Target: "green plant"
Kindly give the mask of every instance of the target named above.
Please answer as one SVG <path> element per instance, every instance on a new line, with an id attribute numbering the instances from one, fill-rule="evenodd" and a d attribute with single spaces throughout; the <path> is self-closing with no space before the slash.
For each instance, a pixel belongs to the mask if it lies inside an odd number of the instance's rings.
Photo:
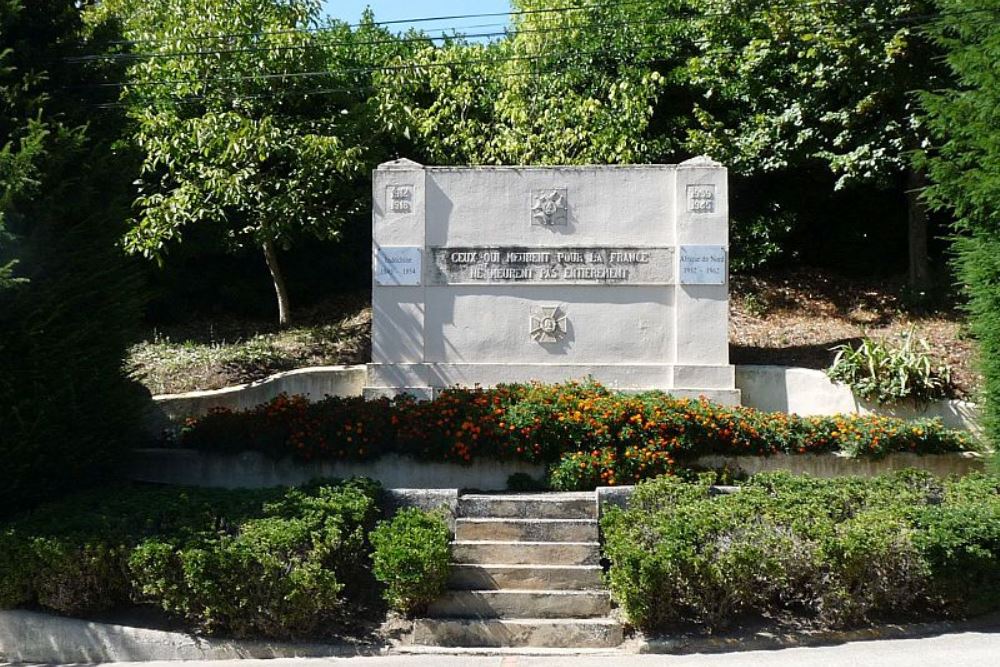
<path id="1" fill-rule="evenodd" d="M 854 626 L 878 619 L 899 619 L 983 612 L 999 608 L 1000 559 L 1000 476 L 980 474 L 945 481 L 911 470 L 872 478 L 816 478 L 779 473 L 756 475 L 743 483 L 738 493 L 716 495 L 709 493 L 709 476 L 690 483 L 667 476 L 638 484 L 627 509 L 611 508 L 602 519 L 610 589 L 632 623 L 648 632 L 665 632 L 677 623 L 692 622 L 718 628 L 741 614 L 776 616 L 794 614 L 798 622 L 824 626 Z"/>
<path id="2" fill-rule="evenodd" d="M 917 337 L 912 329 L 902 335 L 899 345 L 892 345 L 884 340 L 875 340 L 865 336 L 858 346 L 845 344 L 835 347 L 836 357 L 827 372 L 830 378 L 848 385 L 858 397 L 886 404 L 908 399 L 924 401 L 947 396 L 951 385 L 951 369 L 945 364 L 934 366 L 927 341 Z"/>
<path id="3" fill-rule="evenodd" d="M 112 110 L 98 121 L 91 115 L 97 103 L 114 101 L 94 83 L 115 85 L 115 69 L 102 63 L 80 68 L 69 61 L 83 49 L 99 51 L 115 36 L 111 26 L 96 26 L 92 33 L 81 21 L 81 4 L 70 0 L 6 0 L 0 4 L 0 132 L 0 449 L 4 454 L 4 482 L 0 487 L 0 517 L 78 488 L 102 482 L 115 473 L 128 447 L 140 439 L 141 418 L 146 405 L 141 388 L 130 385 L 121 366 L 141 312 L 142 280 L 121 253 L 117 243 L 127 206 L 124 192 L 134 175 L 129 154 L 112 151 L 120 116 Z"/>
<path id="4" fill-rule="evenodd" d="M 971 330 L 978 340 L 979 351 L 978 360 L 985 381 L 981 398 L 987 435 L 994 445 L 1000 444 L 1000 289 L 1000 171 L 1000 128 L 995 113 L 1000 106 L 1000 86 L 996 84 L 1000 71 L 1000 26 L 995 19 L 997 7 L 995 0 L 935 0 L 942 16 L 927 29 L 931 37 L 945 53 L 944 64 L 955 78 L 949 88 L 927 85 L 920 97 L 926 115 L 925 122 L 933 139 L 926 151 L 915 154 L 917 168 L 926 170 L 933 184 L 922 194 L 932 209 L 949 211 L 954 217 L 954 265 L 960 284 L 968 298 L 967 307 Z"/>
<path id="5" fill-rule="evenodd" d="M 448 577 L 451 531 L 441 513 L 424 511 L 417 508 L 405 508 L 390 520 L 380 523 L 371 534 L 373 570 L 376 578 L 385 586 L 384 597 L 392 608 L 404 614 L 411 614 L 425 607 L 443 592 Z"/>
<path id="6" fill-rule="evenodd" d="M 351 625 L 367 606 L 376 586 L 370 572 L 368 535 L 377 517 L 377 485 L 363 479 L 336 484 L 319 482 L 296 490 L 279 488 L 250 491 L 228 491 L 175 488 L 116 487 L 104 492 L 93 491 L 40 509 L 11 523 L 0 535 L 0 607 L 35 605 L 76 616 L 135 602 L 151 604 L 181 618 L 197 631 L 241 636 L 290 637 L 325 635 Z"/>
<path id="7" fill-rule="evenodd" d="M 338 487 L 320 486 L 310 493 L 292 489 L 279 499 L 264 505 L 262 515 L 218 531 L 202 533 L 183 539 L 155 538 L 141 542 L 129 557 L 128 565 L 140 598 L 181 616 L 206 633 L 225 633 L 240 637 L 292 637 L 311 636 L 346 626 L 351 619 L 350 597 L 346 593 L 347 582 L 357 582 L 367 556 L 366 537 L 378 512 L 371 485 L 350 483 Z"/>

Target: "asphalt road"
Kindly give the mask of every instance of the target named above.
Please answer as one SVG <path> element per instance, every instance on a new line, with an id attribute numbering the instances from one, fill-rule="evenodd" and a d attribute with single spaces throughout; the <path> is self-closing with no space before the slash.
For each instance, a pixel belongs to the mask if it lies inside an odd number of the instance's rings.
<path id="1" fill-rule="evenodd" d="M 620 667 L 659 665 L 682 667 L 714 665 L 725 667 L 807 667 L 811 666 L 838 667 L 874 666 L 881 667 L 989 667 L 1000 666 L 1000 632 L 965 632 L 925 638 L 852 642 L 831 646 L 717 654 L 669 655 L 631 655 L 619 653 L 581 654 L 554 653 L 549 655 L 476 655 L 467 653 L 400 655 L 320 659 L 291 659 L 185 662 L 113 663 L 118 667 L 464 667 Z"/>

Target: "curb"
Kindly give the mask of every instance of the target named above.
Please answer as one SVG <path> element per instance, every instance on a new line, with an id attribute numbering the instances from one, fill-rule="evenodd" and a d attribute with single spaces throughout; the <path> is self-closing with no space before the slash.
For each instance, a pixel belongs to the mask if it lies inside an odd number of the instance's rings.
<path id="1" fill-rule="evenodd" d="M 0 610 L 0 662 L 52 664 L 192 660 L 210 660 L 327 657 L 354 657 L 386 654 L 384 647 L 361 644 L 337 643 L 306 643 L 208 638 L 184 633 L 90 621 L 25 610 Z"/>
<path id="2" fill-rule="evenodd" d="M 891 624 L 868 628 L 842 631 L 828 630 L 779 634 L 760 632 L 751 637 L 663 638 L 650 638 L 640 637 L 634 640 L 634 652 L 642 654 L 676 654 L 740 652 L 832 645 L 854 642 L 899 639 L 916 639 L 939 635 L 982 630 L 1000 630 L 1000 613 L 993 613 L 978 618 L 962 621 L 946 621 L 903 624 Z"/>

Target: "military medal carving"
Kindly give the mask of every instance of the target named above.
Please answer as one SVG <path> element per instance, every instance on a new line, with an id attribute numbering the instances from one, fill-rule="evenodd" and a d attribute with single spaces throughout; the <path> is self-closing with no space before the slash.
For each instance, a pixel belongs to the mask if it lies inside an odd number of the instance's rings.
<path id="1" fill-rule="evenodd" d="M 530 318 L 530 335 L 533 340 L 540 343 L 551 343 L 560 341 L 567 334 L 567 319 L 559 306 L 546 306 L 533 309 Z"/>

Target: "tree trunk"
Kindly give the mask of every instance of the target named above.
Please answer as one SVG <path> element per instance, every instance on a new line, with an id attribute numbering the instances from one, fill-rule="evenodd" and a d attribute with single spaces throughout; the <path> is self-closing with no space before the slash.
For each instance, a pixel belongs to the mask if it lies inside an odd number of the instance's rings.
<path id="1" fill-rule="evenodd" d="M 267 265 L 269 269 L 277 298 L 279 319 L 279 325 L 283 327 L 288 325 L 291 319 L 290 310 L 290 303 L 288 295 L 287 286 L 279 264 L 276 251 L 272 242 L 269 240 L 263 243 L 263 249 Z"/>
<path id="2" fill-rule="evenodd" d="M 909 287 L 916 295 L 925 292 L 931 287 L 929 270 L 928 247 L 928 219 L 926 207 L 920 198 L 920 194 L 927 184 L 925 175 L 920 171 L 908 169 L 907 174 L 906 190 L 908 209 Z"/>

